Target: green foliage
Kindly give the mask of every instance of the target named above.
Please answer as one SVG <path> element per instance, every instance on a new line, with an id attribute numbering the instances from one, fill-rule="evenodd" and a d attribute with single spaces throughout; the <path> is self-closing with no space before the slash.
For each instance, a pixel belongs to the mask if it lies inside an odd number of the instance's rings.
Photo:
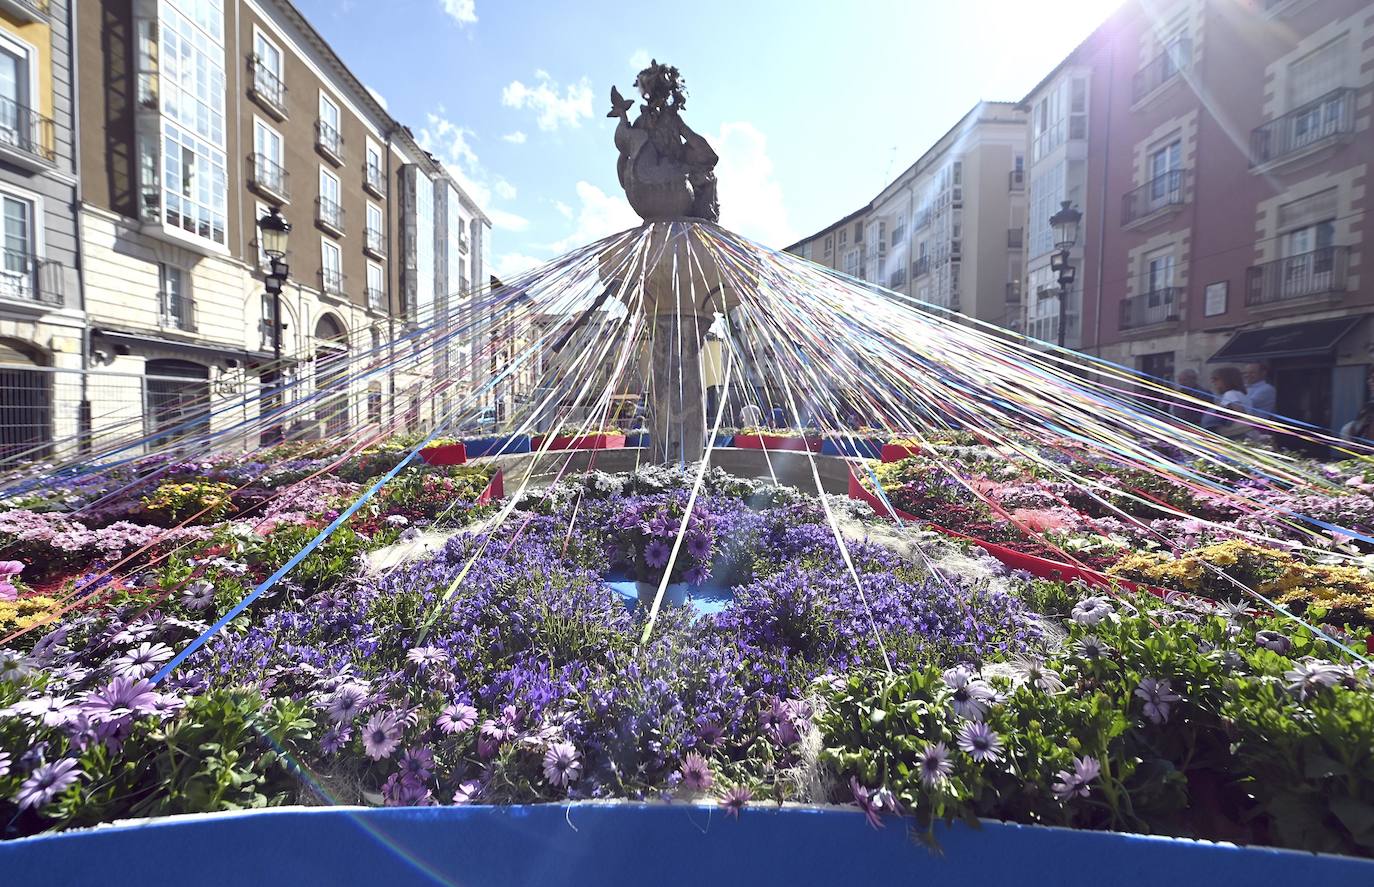
<path id="1" fill-rule="evenodd" d="M 291 579 L 310 592 L 328 588 L 354 573 L 358 558 L 364 549 L 364 541 L 349 527 L 343 526 L 331 534 L 324 542 L 301 561 L 290 574 Z M 244 553 L 247 562 L 264 576 L 276 571 L 306 546 L 321 530 L 317 526 L 302 524 L 279 526 L 267 537 L 249 542 Z"/>

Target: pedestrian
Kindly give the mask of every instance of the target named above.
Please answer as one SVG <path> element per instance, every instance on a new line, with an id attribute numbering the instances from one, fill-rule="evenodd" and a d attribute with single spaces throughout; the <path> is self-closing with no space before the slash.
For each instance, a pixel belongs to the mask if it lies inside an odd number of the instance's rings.
<path id="1" fill-rule="evenodd" d="M 1268 368 L 1264 363 L 1254 362 L 1246 365 L 1243 371 L 1243 379 L 1245 383 L 1245 391 L 1250 399 L 1252 408 L 1256 415 L 1268 417 L 1275 415 L 1277 394 L 1276 389 L 1268 380 Z"/>
<path id="2" fill-rule="evenodd" d="M 1230 365 L 1213 369 L 1210 379 L 1211 386 L 1220 406 L 1236 413 L 1253 414 L 1253 408 L 1248 395 L 1245 390 L 1244 380 L 1240 370 Z M 1246 437 L 1252 429 L 1251 425 L 1233 416 L 1210 413 L 1205 425 L 1216 433 L 1229 438 L 1238 439 Z"/>
<path id="3" fill-rule="evenodd" d="M 751 403 L 741 409 L 739 419 L 741 429 L 756 429 L 762 427 L 764 414 L 761 408 L 757 404 Z"/>
<path id="4" fill-rule="evenodd" d="M 1175 385 L 1176 390 L 1195 399 L 1202 400 L 1208 403 L 1214 403 L 1214 398 L 1210 393 L 1200 388 L 1200 381 L 1197 370 L 1190 368 L 1185 368 L 1179 372 Z M 1209 413 L 1204 410 L 1180 402 L 1173 405 L 1169 411 L 1177 418 L 1194 425 L 1203 425 Z"/>
<path id="5" fill-rule="evenodd" d="M 772 428 L 777 429 L 783 429 L 787 427 L 786 415 L 782 406 L 775 406 L 772 410 Z"/>
<path id="6" fill-rule="evenodd" d="M 1352 441 L 1361 440 L 1374 441 L 1374 366 L 1370 366 L 1367 378 L 1367 398 L 1366 402 L 1357 415 L 1355 419 L 1343 426 L 1340 434 L 1344 439 Z"/>

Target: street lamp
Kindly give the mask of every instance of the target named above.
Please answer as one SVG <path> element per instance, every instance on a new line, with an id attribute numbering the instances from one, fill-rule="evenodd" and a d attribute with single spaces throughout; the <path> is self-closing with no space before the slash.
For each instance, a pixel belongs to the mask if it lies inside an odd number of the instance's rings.
<path id="1" fill-rule="evenodd" d="M 272 375 L 273 391 L 268 401 L 271 411 L 276 412 L 283 399 L 282 347 L 283 317 L 281 296 L 285 283 L 289 276 L 289 266 L 285 259 L 288 237 L 292 226 L 280 213 L 280 206 L 272 206 L 268 212 L 257 221 L 262 249 L 269 261 L 269 268 L 264 274 L 265 293 L 272 298 L 273 306 L 271 319 L 273 340 L 274 368 Z M 265 432 L 267 443 L 280 441 L 282 434 L 280 424 Z"/>
<path id="2" fill-rule="evenodd" d="M 1064 200 L 1059 211 L 1048 220 L 1052 228 L 1057 252 L 1051 256 L 1051 268 L 1056 274 L 1060 289 L 1059 296 L 1059 314 L 1057 324 L 1057 345 L 1064 348 L 1068 305 L 1068 295 L 1074 281 L 1076 273 L 1075 267 L 1070 261 L 1071 250 L 1076 243 L 1082 214 L 1070 201 Z"/>

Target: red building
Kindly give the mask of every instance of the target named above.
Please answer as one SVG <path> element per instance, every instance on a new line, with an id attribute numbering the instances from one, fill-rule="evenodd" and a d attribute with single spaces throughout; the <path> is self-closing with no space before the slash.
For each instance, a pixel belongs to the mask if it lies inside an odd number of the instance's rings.
<path id="1" fill-rule="evenodd" d="M 1035 218 L 1064 198 L 1078 202 L 1084 213 L 1077 252 L 1079 289 L 1069 299 L 1071 345 L 1150 374 L 1172 378 L 1184 368 L 1196 368 L 1205 382 L 1212 365 L 1265 361 L 1278 392 L 1278 412 L 1334 430 L 1354 416 L 1366 396 L 1364 380 L 1374 356 L 1374 277 L 1367 268 L 1371 169 L 1374 158 L 1374 6 L 1364 0 L 1130 0 L 1025 99 L 1030 125 L 1029 205 L 1032 247 L 1027 250 L 1028 330 L 1043 332 L 1058 309 L 1056 290 L 1047 285 L 1046 219 Z"/>

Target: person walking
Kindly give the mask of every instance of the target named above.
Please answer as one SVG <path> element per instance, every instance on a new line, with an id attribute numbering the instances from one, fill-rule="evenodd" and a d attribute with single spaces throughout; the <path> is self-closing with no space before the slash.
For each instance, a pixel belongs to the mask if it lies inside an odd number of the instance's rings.
<path id="1" fill-rule="evenodd" d="M 1250 414 L 1254 413 L 1253 406 L 1247 393 L 1241 371 L 1231 365 L 1214 369 L 1211 374 L 1210 383 L 1213 391 L 1217 397 L 1219 406 L 1237 413 Z M 1205 426 L 1219 435 L 1234 439 L 1246 438 L 1254 428 L 1250 425 L 1232 416 L 1210 413 Z"/>
<path id="2" fill-rule="evenodd" d="M 1245 392 L 1250 399 L 1252 408 L 1256 415 L 1270 417 L 1275 415 L 1277 395 L 1276 388 L 1268 380 L 1268 368 L 1264 363 L 1255 362 L 1245 365 L 1243 372 L 1243 378 L 1245 385 Z"/>

